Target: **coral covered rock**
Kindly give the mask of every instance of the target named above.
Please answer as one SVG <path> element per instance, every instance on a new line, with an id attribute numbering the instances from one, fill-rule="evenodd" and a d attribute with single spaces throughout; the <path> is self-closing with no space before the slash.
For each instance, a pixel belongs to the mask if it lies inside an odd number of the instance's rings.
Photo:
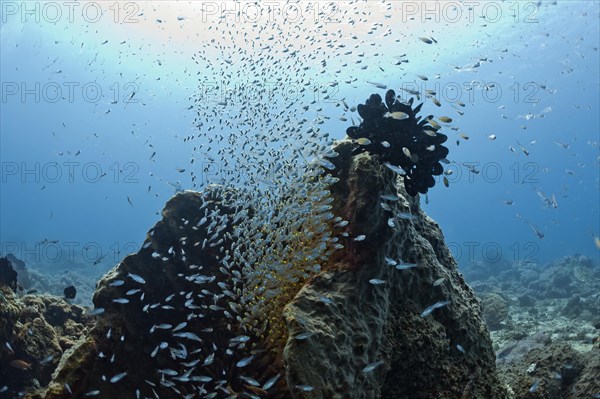
<path id="1" fill-rule="evenodd" d="M 10 287 L 13 291 L 17 291 L 17 273 L 14 269 L 10 261 L 6 258 L 0 258 L 0 285 L 4 285 Z"/>
<path id="2" fill-rule="evenodd" d="M 21 396 L 27 388 L 38 388 L 47 385 L 64 351 L 69 345 L 64 343 L 73 342 L 79 339 L 85 331 L 88 320 L 82 316 L 83 309 L 75 305 L 68 304 L 62 298 L 47 296 L 30 295 L 20 298 L 6 286 L 0 286 L 0 341 L 2 345 L 0 349 L 0 388 L 2 392 L 0 398 Z M 60 307 L 67 314 L 66 318 L 58 319 L 54 318 L 52 309 Z"/>
<path id="3" fill-rule="evenodd" d="M 576 351 L 569 345 L 564 343 L 553 343 L 541 348 L 534 348 L 522 357 L 515 357 L 498 365 L 500 374 L 510 388 L 515 399 L 576 399 L 593 398 L 600 393 L 600 384 L 598 377 L 600 370 L 600 349 L 596 348 L 587 353 L 583 354 Z"/>
<path id="4" fill-rule="evenodd" d="M 502 324 L 507 318 L 509 313 L 508 302 L 503 297 L 496 293 L 488 293 L 481 296 L 484 317 L 487 324 L 490 329 L 495 330 L 501 328 Z"/>
<path id="5" fill-rule="evenodd" d="M 418 198 L 408 196 L 398 176 L 369 153 L 352 154 L 353 144 L 349 140 L 338 144 L 330 175 L 313 174 L 306 181 L 328 181 L 328 190 L 310 191 L 311 185 L 297 198 L 286 193 L 273 211 L 258 210 L 259 202 L 251 207 L 239 208 L 244 193 L 211 185 L 202 193 L 186 192 L 176 195 L 164 206 L 163 217 L 150 231 L 140 251 L 125 258 L 99 282 L 94 301 L 98 318 L 95 327 L 64 357 L 44 398 L 49 399 L 98 396 L 114 398 L 149 397 L 188 397 L 331 398 L 503 398 L 504 393 L 495 375 L 494 354 L 477 299 L 459 274 L 438 225 L 418 209 Z"/>
<path id="6" fill-rule="evenodd" d="M 232 229 L 227 223 L 235 214 L 224 198 L 232 193 L 213 187 L 203 193 L 185 192 L 177 195 L 168 202 L 163 212 L 163 219 L 152 228 L 143 247 L 138 253 L 128 256 L 99 282 L 94 301 L 99 316 L 95 327 L 83 341 L 79 342 L 61 364 L 45 398 L 65 398 L 98 395 L 117 399 L 136 397 L 138 390 L 143 397 L 167 397 L 212 392 L 267 391 L 253 384 L 259 379 L 262 384 L 274 376 L 281 365 L 273 364 L 272 359 L 253 351 L 258 343 L 257 331 L 264 331 L 266 327 L 245 328 L 239 295 L 243 288 L 241 282 L 242 273 L 236 265 L 225 268 L 220 261 L 229 259 Z M 225 238 L 211 239 L 213 226 Z M 271 385 L 275 393 L 284 380 L 278 378 Z M 216 227 L 217 220 L 224 221 L 222 230 Z M 272 397 L 283 397 L 274 393 Z"/>
<path id="7" fill-rule="evenodd" d="M 12 266 L 17 273 L 17 281 L 21 286 L 25 290 L 29 289 L 31 284 L 29 272 L 27 268 L 25 263 L 9 252 L 6 256 L 6 258 L 12 265 Z"/>
<path id="8" fill-rule="evenodd" d="M 306 339 L 289 339 L 286 350 L 288 384 L 296 398 L 460 398 L 467 397 L 491 399 L 505 397 L 495 375 L 495 358 L 477 300 L 458 272 L 456 264 L 444 242 L 439 226 L 419 209 L 417 199 L 410 197 L 392 172 L 367 154 L 349 157 L 351 145 L 347 141 L 335 149 L 341 155 L 333 160 L 340 182 L 333 187 L 334 206 L 349 223 L 345 248 L 332 256 L 325 271 L 306 285 L 285 310 L 291 338 L 309 332 L 313 334 Z M 382 194 L 398 195 L 398 201 L 388 201 L 391 211 L 381 208 Z M 439 308 L 426 315 L 424 310 L 434 304 L 449 300 L 450 304 Z M 363 241 L 353 240 L 360 235 L 367 235 Z M 308 386 L 315 388 L 307 393 L 304 388 Z"/>

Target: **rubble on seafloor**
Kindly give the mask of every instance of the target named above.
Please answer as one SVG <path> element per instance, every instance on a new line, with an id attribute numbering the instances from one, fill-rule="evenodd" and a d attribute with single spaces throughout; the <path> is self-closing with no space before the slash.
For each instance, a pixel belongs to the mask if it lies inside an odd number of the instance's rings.
<path id="1" fill-rule="evenodd" d="M 485 318 L 490 328 L 497 356 L 499 375 L 510 386 L 514 398 L 546 398 L 551 399 L 600 397 L 600 294 L 600 266 L 587 257 L 579 255 L 565 257 L 546 264 L 534 262 L 494 263 L 476 262 L 463 268 L 465 277 L 481 299 Z"/>

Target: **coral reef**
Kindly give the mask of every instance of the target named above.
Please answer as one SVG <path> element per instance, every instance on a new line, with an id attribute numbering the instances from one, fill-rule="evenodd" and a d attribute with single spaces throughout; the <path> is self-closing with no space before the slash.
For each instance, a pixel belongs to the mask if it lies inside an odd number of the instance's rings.
<path id="1" fill-rule="evenodd" d="M 600 394 L 600 382 L 597 377 L 600 373 L 600 348 L 596 348 L 584 354 L 577 352 L 569 344 L 556 342 L 532 349 L 522 356 L 503 361 L 499 366 L 499 373 L 504 381 L 510 386 L 513 399 L 576 399 L 593 398 Z"/>
<path id="2" fill-rule="evenodd" d="M 47 385 L 63 353 L 73 345 L 86 331 L 91 324 L 92 319 L 83 315 L 83 308 L 68 303 L 62 298 L 43 295 L 27 295 L 19 298 L 7 285 L 0 285 L 0 341 L 3 345 L 0 349 L 0 398 L 21 396 L 27 388 L 38 388 Z"/>
<path id="3" fill-rule="evenodd" d="M 30 280 L 29 271 L 27 268 L 25 263 L 9 252 L 7 255 L 6 253 L 6 258 L 12 265 L 12 266 L 17 273 L 17 281 L 21 288 L 25 290 L 29 289 L 31 281 Z"/>
<path id="4" fill-rule="evenodd" d="M 465 268 L 465 275 L 481 298 L 486 315 L 486 303 L 492 303 L 494 309 L 506 308 L 506 321 L 499 325 L 500 329 L 495 329 L 498 319 L 486 317 L 497 352 L 497 361 L 501 376 L 510 388 L 513 399 L 550 398 L 564 399 L 600 397 L 600 385 L 597 381 L 600 357 L 599 338 L 600 325 L 598 314 L 600 307 L 600 267 L 584 256 L 574 255 L 544 265 L 528 262 L 504 263 L 502 267 L 481 263 Z"/>
<path id="5" fill-rule="evenodd" d="M 492 331 L 501 328 L 502 324 L 507 318 L 509 314 L 509 306 L 507 301 L 500 295 L 496 293 L 486 293 L 481 296 L 481 303 L 482 305 L 484 318 L 488 326 Z"/>
<path id="6" fill-rule="evenodd" d="M 22 302 L 18 301 L 16 296 L 10 287 L 1 283 L 0 284 L 0 338 L 9 337 L 12 333 L 14 326 L 18 319 L 18 317 L 21 313 L 23 308 Z M 4 350 L 7 348 L 3 347 L 0 350 Z"/>
<path id="7" fill-rule="evenodd" d="M 188 396 L 195 392 L 204 397 L 209 393 L 218 392 L 225 396 L 241 392 L 250 394 L 269 393 L 272 398 L 286 397 L 287 390 L 280 372 L 283 366 L 279 338 L 287 336 L 286 331 L 277 328 L 284 321 L 275 314 L 295 295 L 294 286 L 303 276 L 285 275 L 289 282 L 274 287 L 266 273 L 283 278 L 274 268 L 279 266 L 283 272 L 287 260 L 283 248 L 273 249 L 273 256 L 280 255 L 279 264 L 264 263 L 265 268 L 249 268 L 238 262 L 232 244 L 237 229 L 254 216 L 234 207 L 231 196 L 244 194 L 214 186 L 202 193 L 186 192 L 178 194 L 168 202 L 163 212 L 163 220 L 153 226 L 141 251 L 127 257 L 100 281 L 94 299 L 97 310 L 102 309 L 95 327 L 62 363 L 45 397 L 50 398 L 76 397 L 97 393 L 110 398 L 133 397 L 139 392 L 144 397 L 169 397 L 177 393 Z M 302 264 L 293 272 L 298 274 L 309 261 L 308 257 L 291 238 L 284 245 L 297 255 L 302 255 Z M 270 232 L 254 229 L 255 241 L 260 244 Z M 246 263 L 275 260 L 257 256 Z M 132 364 L 129 359 L 143 359 L 141 363 Z M 237 220 L 243 213 L 248 220 Z"/>
<path id="8" fill-rule="evenodd" d="M 543 332 L 540 332 L 526 337 L 507 346 L 497 354 L 498 363 L 513 363 L 519 360 L 528 354 L 531 350 L 545 347 L 547 345 L 552 341 L 549 335 Z"/>
<path id="9" fill-rule="evenodd" d="M 92 306 L 91 300 L 95 289 L 95 282 L 105 273 L 106 269 L 102 270 L 97 267 L 90 268 L 88 264 L 83 263 L 79 260 L 63 261 L 57 262 L 39 263 L 31 267 L 27 267 L 26 263 L 18 258 L 13 253 L 7 253 L 5 258 L 9 261 L 16 274 L 16 289 L 19 294 L 47 294 L 59 296 L 64 296 L 64 289 L 69 286 L 76 286 L 77 296 L 70 302 L 83 306 Z"/>
<path id="10" fill-rule="evenodd" d="M 493 263 L 487 263 L 479 261 L 461 266 L 466 279 L 477 292 L 491 291 L 490 287 L 500 288 L 504 291 L 514 292 L 520 295 L 527 294 L 534 298 L 570 298 L 576 295 L 582 297 L 589 297 L 600 289 L 600 265 L 594 265 L 591 259 L 584 256 L 574 255 L 576 256 L 567 256 L 556 261 L 545 264 L 540 264 L 532 262 L 521 262 L 509 263 L 505 262 Z"/>
<path id="11" fill-rule="evenodd" d="M 6 258 L 0 258 L 0 284 L 4 284 L 16 292 L 17 288 L 17 272 L 13 268 L 11 262 Z"/>
<path id="12" fill-rule="evenodd" d="M 150 231 L 140 252 L 127 257 L 100 281 L 94 299 L 97 324 L 63 359 L 45 395 L 46 399 L 99 396 L 114 398 L 197 395 L 203 397 L 326 398 L 330 397 L 375 398 L 426 398 L 436 395 L 451 399 L 469 397 L 504 398 L 504 392 L 495 374 L 494 353 L 475 296 L 459 274 L 438 225 L 418 209 L 418 200 L 407 195 L 400 178 L 368 153 L 353 155 L 353 142 L 345 141 L 337 145 L 327 177 L 315 172 L 308 180 L 324 179 L 332 193 L 307 190 L 301 198 L 285 195 L 266 220 L 258 208 L 237 206 L 246 200 L 245 193 L 211 185 L 203 193 L 180 192 L 166 204 L 162 219 Z M 381 194 L 396 195 L 387 210 L 381 207 Z M 303 219 L 294 212 L 311 215 Z"/>

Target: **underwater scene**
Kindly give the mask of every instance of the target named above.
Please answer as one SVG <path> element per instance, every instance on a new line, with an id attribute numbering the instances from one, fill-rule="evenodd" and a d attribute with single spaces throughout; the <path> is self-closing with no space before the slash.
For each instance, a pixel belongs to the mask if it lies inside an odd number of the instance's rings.
<path id="1" fill-rule="evenodd" d="M 600 2 L 593 0 L 412 1 L 408 0 L 294 1 L 2 1 L 0 8 L 0 399 L 177 399 L 600 399 Z"/>

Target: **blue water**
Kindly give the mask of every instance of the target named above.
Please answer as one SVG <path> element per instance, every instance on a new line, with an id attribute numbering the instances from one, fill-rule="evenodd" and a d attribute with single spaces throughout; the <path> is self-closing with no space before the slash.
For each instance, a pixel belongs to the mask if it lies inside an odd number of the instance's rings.
<path id="1" fill-rule="evenodd" d="M 599 2 L 587 1 L 533 2 L 480 3 L 471 22 L 468 7 L 460 2 L 438 3 L 440 9 L 425 13 L 422 2 L 388 3 L 342 2 L 298 20 L 243 20 L 233 25 L 233 14 L 220 18 L 201 10 L 199 3 L 131 2 L 128 9 L 105 9 L 98 21 L 82 16 L 80 3 L 71 22 L 63 5 L 60 18 L 55 13 L 56 2 L 28 2 L 29 15 L 20 2 L 3 2 L 1 24 L 1 76 L 0 153 L 2 168 L 0 199 L 0 254 L 11 252 L 31 265 L 49 268 L 71 264 L 99 269 L 111 267 L 128 253 L 135 252 L 179 183 L 183 189 L 201 189 L 206 183 L 219 181 L 219 159 L 211 152 L 214 162 L 195 149 L 207 136 L 184 142 L 185 136 L 198 134 L 196 113 L 223 109 L 213 100 L 200 99 L 203 88 L 198 81 L 217 83 L 233 71 L 228 86 L 254 78 L 274 84 L 279 76 L 291 85 L 296 75 L 290 71 L 295 64 L 269 48 L 254 52 L 255 76 L 235 76 L 236 66 L 226 62 L 213 43 L 249 50 L 242 39 L 248 31 L 258 46 L 288 47 L 296 52 L 296 66 L 305 66 L 312 90 L 299 96 L 277 94 L 272 108 L 297 107 L 299 119 L 307 119 L 303 132 L 317 116 L 329 116 L 319 128 L 340 140 L 356 114 L 346 113 L 348 121 L 342 122 L 341 98 L 350 106 L 364 102 L 372 92 L 385 93 L 368 82 L 382 83 L 408 97 L 399 87 L 435 90 L 443 106 L 438 108 L 428 99 L 421 113 L 451 116 L 457 131 L 444 127 L 450 150 L 450 188 L 440 182 L 421 201 L 424 210 L 439 223 L 458 262 L 548 262 L 566 255 L 583 254 L 600 262 L 594 238 L 600 236 L 599 187 Z M 316 47 L 326 48 L 328 39 L 335 43 L 330 56 L 309 57 Z M 555 196 L 558 208 L 546 207 L 536 191 Z M 450 105 L 458 99 L 466 105 L 462 116 Z M 192 57 L 202 50 L 207 60 L 196 63 Z M 438 43 L 426 44 L 417 37 L 434 37 Z M 541 240 L 525 220 L 544 232 Z M 464 163 L 471 163 L 480 173 L 471 173 Z M 411 62 L 395 65 L 400 55 Z M 416 74 L 430 77 L 423 82 Z"/>

